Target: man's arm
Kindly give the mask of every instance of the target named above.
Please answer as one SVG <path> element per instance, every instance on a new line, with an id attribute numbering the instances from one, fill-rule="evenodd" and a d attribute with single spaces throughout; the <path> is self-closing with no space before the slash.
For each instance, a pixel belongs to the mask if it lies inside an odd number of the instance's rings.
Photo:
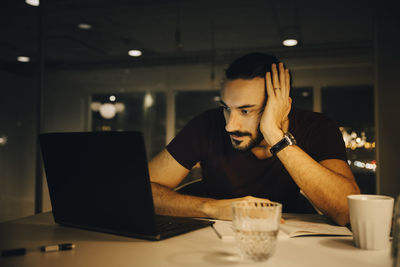
<path id="1" fill-rule="evenodd" d="M 217 200 L 209 198 L 205 198 L 186 195 L 178 193 L 173 190 L 184 178 L 190 171 L 177 162 L 166 149 L 165 149 L 149 162 L 149 171 L 155 208 L 157 214 L 174 216 L 197 217 L 216 218 L 214 219 L 231 220 L 231 202 L 244 199 L 251 199 L 254 197 L 248 197 L 223 200 Z"/>
<path id="2" fill-rule="evenodd" d="M 347 224 L 349 220 L 347 199 L 347 195 L 352 194 L 357 194 L 360 192 L 353 175 L 349 167 L 345 161 L 336 159 L 329 159 L 318 162 L 313 159 L 299 147 L 295 145 L 289 146 L 277 153 L 277 156 L 283 164 L 295 182 L 313 203 L 319 209 L 337 223 L 341 225 Z M 285 131 L 287 131 L 288 117 L 291 107 L 291 100 L 289 96 L 290 86 L 290 78 L 288 70 L 284 68 L 282 62 L 279 66 L 279 78 L 278 71 L 275 65 L 272 66 L 272 75 L 268 72 L 266 76 L 266 81 L 268 98 L 266 106 L 260 122 L 260 128 L 266 141 L 269 145 L 273 145 L 281 140 Z"/>
<path id="3" fill-rule="evenodd" d="M 289 146 L 277 153 L 277 156 L 283 164 L 293 179 L 317 208 L 326 215 L 331 218 L 339 225 L 346 225 L 349 221 L 349 214 L 347 200 L 347 195 L 354 194 L 359 194 L 360 192 L 353 175 L 348 165 L 345 161 L 337 159 L 329 159 L 318 162 L 313 159 L 298 146 Z"/>

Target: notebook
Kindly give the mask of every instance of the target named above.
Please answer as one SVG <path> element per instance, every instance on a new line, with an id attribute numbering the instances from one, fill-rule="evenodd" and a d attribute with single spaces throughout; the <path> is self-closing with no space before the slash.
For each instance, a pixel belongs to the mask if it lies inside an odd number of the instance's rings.
<path id="1" fill-rule="evenodd" d="M 141 132 L 77 132 L 73 133 L 51 133 L 41 134 L 39 138 L 52 207 L 55 222 L 62 225 L 150 240 L 159 240 L 211 225 L 212 222 L 190 218 L 160 216 L 155 214 L 150 183 L 145 149 L 144 138 Z"/>

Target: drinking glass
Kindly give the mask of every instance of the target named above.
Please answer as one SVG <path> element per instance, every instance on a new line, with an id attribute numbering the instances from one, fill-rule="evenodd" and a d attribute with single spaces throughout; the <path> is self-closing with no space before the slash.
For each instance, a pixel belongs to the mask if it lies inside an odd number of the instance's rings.
<path id="1" fill-rule="evenodd" d="M 275 251 L 280 223 L 282 209 L 282 205 L 279 203 L 260 200 L 245 200 L 234 202 L 232 206 L 233 215 L 232 220 L 232 224 L 235 235 L 235 239 L 239 249 L 241 258 L 245 260 L 258 261 L 263 261 L 268 259 Z"/>

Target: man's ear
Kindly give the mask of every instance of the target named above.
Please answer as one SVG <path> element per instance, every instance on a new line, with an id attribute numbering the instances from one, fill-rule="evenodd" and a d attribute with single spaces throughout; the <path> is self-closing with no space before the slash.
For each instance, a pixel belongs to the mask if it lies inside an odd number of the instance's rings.
<path id="1" fill-rule="evenodd" d="M 292 98 L 290 96 L 289 99 L 290 105 L 292 105 Z"/>

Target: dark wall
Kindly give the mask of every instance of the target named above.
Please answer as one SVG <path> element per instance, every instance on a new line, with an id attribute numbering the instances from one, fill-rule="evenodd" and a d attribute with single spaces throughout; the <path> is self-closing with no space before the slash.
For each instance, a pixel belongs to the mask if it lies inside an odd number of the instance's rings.
<path id="1" fill-rule="evenodd" d="M 397 196 L 400 192 L 400 128 L 400 92 L 399 69 L 400 60 L 399 35 L 399 16 L 396 8 L 387 3 L 391 1 L 383 1 L 377 6 L 375 56 L 375 84 L 376 106 L 377 106 L 376 115 L 377 149 L 378 175 L 377 188 L 379 193 L 393 196 Z"/>
<path id="2" fill-rule="evenodd" d="M 30 75 L 18 75 L 0 71 L 0 136 L 7 136 L 7 143 L 4 145 L 0 145 L 0 221 L 3 221 L 34 214 L 35 167 L 35 88 L 36 84 L 34 78 L 28 78 Z"/>

